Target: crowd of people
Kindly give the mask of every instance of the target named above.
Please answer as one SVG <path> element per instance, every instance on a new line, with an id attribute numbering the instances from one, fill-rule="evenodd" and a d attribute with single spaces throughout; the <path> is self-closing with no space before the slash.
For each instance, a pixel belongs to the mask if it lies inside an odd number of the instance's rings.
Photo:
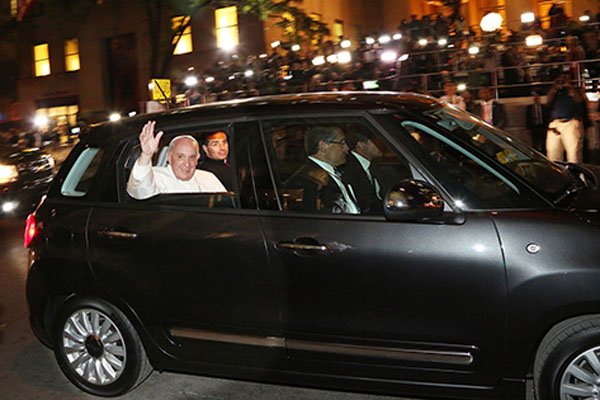
<path id="1" fill-rule="evenodd" d="M 569 69 L 576 78 L 597 80 L 600 73 L 600 62 L 591 60 L 600 59 L 598 14 L 585 23 L 576 22 L 565 15 L 561 7 L 553 7 L 549 13 L 550 27 L 542 30 L 539 20 L 522 25 L 522 29 L 503 36 L 499 33 L 476 34 L 460 15 L 453 20 L 441 15 L 418 18 L 414 15 L 408 20 L 402 20 L 395 35 L 375 34 L 363 38 L 354 50 L 344 49 L 344 41 L 324 43 L 318 51 L 303 52 L 290 44 L 274 45 L 271 54 L 245 56 L 227 55 L 202 72 L 199 86 L 189 89 L 182 86 L 182 91 L 187 91 L 187 102 L 192 104 L 259 95 L 328 90 L 398 90 L 428 93 L 437 96 L 441 95 L 444 82 L 448 80 L 463 82 L 470 88 L 511 86 L 511 90 L 501 90 L 500 95 L 531 95 L 532 84 L 539 84 L 535 89 L 539 92 L 548 90 L 556 76 Z M 528 46 L 525 38 L 530 35 L 540 35 L 544 42 L 537 46 Z"/>

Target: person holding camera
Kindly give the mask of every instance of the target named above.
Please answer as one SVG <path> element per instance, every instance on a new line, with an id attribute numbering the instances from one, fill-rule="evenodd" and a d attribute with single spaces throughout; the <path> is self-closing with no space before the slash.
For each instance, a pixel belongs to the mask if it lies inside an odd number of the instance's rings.
<path id="1" fill-rule="evenodd" d="M 583 160 L 583 139 L 584 135 L 583 126 L 583 121 L 587 115 L 585 96 L 580 89 L 571 85 L 569 74 L 561 74 L 556 80 L 547 95 L 547 101 L 549 113 L 549 122 L 546 141 L 547 157 L 553 161 L 563 161 L 565 152 L 567 161 L 573 163 L 581 163 Z"/>

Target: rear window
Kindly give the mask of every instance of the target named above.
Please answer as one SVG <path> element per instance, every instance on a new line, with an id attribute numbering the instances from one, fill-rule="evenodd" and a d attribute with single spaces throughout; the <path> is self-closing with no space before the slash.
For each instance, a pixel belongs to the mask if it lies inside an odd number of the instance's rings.
<path id="1" fill-rule="evenodd" d="M 76 160 L 64 181 L 61 187 L 61 195 L 69 197 L 82 197 L 86 195 L 90 189 L 99 167 L 103 152 L 100 148 L 95 148 L 91 147 L 85 149 Z"/>

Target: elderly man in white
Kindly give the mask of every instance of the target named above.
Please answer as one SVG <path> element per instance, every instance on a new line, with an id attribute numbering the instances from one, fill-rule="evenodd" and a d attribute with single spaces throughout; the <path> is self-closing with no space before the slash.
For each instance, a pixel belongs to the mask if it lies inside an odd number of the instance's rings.
<path id="1" fill-rule="evenodd" d="M 155 121 L 150 121 L 144 125 L 139 136 L 140 144 L 142 153 L 133 166 L 127 185 L 127 191 L 134 198 L 139 200 L 148 198 L 160 193 L 204 192 L 209 193 L 228 192 L 216 176 L 210 172 L 196 169 L 200 155 L 198 142 L 192 136 L 186 135 L 177 136 L 170 143 L 167 157 L 169 166 L 152 166 L 152 158 L 158 148 L 163 132 L 161 131 L 154 135 Z"/>

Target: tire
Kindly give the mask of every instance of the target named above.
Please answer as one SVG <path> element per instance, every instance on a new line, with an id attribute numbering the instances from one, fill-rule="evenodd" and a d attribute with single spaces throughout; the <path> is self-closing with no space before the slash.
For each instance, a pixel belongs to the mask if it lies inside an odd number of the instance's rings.
<path id="1" fill-rule="evenodd" d="M 140 339 L 134 327 L 122 312 L 110 305 L 101 301 L 88 299 L 79 299 L 66 305 L 60 312 L 57 320 L 53 343 L 55 356 L 62 371 L 73 384 L 85 392 L 100 396 L 119 396 L 133 389 L 145 380 L 151 373 L 152 369 Z"/>
<path id="2" fill-rule="evenodd" d="M 562 322 L 551 329 L 539 346 L 534 363 L 534 381 L 536 400 L 571 400 L 594 399 L 600 398 L 600 315 L 590 315 L 570 319 Z"/>

